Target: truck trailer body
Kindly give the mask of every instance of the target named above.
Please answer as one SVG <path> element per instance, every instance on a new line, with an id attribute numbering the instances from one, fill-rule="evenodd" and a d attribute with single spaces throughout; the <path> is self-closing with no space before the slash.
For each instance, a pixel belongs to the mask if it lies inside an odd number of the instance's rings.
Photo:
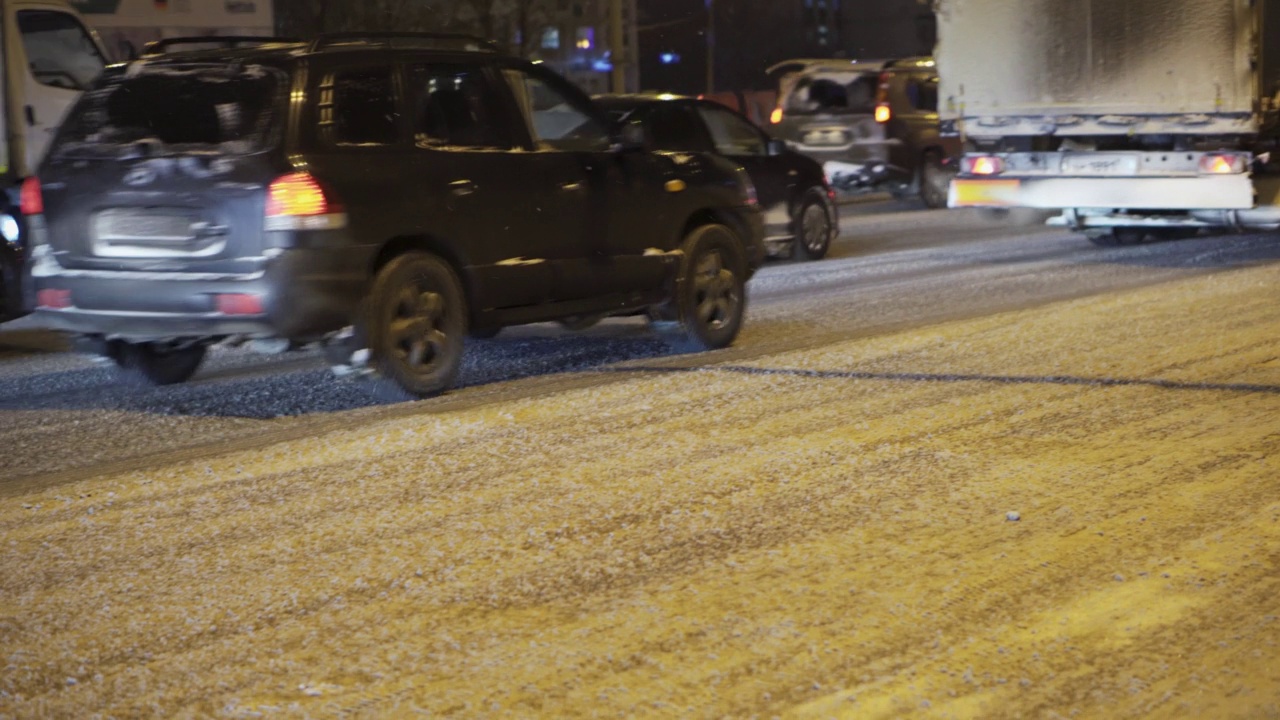
<path id="1" fill-rule="evenodd" d="M 1024 207 L 1063 210 L 1051 223 L 1068 225 L 1107 245 L 1148 236 L 1169 237 L 1212 226 L 1280 227 L 1280 209 L 1268 204 L 1276 196 L 1266 166 L 1275 128 L 1275 75 L 1264 46 L 1270 19 L 1261 0 L 939 0 L 940 113 L 944 132 L 962 138 L 966 152 L 948 201 L 952 207 Z"/>

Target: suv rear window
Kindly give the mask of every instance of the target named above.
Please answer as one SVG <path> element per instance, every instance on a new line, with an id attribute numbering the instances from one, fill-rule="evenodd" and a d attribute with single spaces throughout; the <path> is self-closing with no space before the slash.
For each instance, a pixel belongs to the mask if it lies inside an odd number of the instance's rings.
<path id="1" fill-rule="evenodd" d="M 828 73 L 803 75 L 796 79 L 786 99 L 784 109 L 791 114 L 870 114 L 874 112 L 878 75 L 863 73 Z"/>
<path id="2" fill-rule="evenodd" d="M 64 124 L 54 151 L 56 156 L 118 154 L 137 144 L 149 144 L 151 153 L 160 155 L 195 150 L 213 150 L 229 154 L 248 154 L 264 149 L 269 141 L 281 90 L 287 85 L 283 71 L 257 66 L 238 67 L 199 65 L 148 66 L 134 64 L 123 70 L 112 68 L 81 99 Z"/>

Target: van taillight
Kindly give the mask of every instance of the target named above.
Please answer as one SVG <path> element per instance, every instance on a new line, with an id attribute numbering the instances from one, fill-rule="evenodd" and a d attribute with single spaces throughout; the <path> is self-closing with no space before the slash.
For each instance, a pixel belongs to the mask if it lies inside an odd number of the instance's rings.
<path id="1" fill-rule="evenodd" d="M 876 93 L 876 107 L 874 113 L 874 118 L 877 123 L 887 123 L 891 118 L 891 112 L 889 100 L 890 72 L 883 72 L 879 75 Z"/>
<path id="2" fill-rule="evenodd" d="M 24 216 L 39 215 L 44 213 L 42 191 L 39 179 L 33 176 L 25 179 L 22 184 L 20 192 L 20 211 Z"/>
<path id="3" fill-rule="evenodd" d="M 267 230 L 336 229 L 346 225 L 346 213 L 334 197 L 315 177 L 306 172 L 295 172 L 279 177 L 269 185 L 265 213 Z"/>
<path id="4" fill-rule="evenodd" d="M 783 117 L 783 112 L 782 108 L 776 108 L 771 112 L 770 119 L 771 124 L 781 124 Z"/>

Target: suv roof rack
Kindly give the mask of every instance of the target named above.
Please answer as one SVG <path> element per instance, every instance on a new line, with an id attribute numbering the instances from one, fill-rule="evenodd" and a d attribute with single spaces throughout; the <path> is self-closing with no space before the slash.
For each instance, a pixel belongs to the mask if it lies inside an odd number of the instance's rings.
<path id="1" fill-rule="evenodd" d="M 189 36 L 166 38 L 146 43 L 140 55 L 142 57 L 160 55 L 173 51 L 173 46 L 188 45 L 215 45 L 228 49 L 237 47 L 278 43 L 299 43 L 300 39 L 288 37 L 262 36 L 223 35 L 219 36 Z"/>
<path id="2" fill-rule="evenodd" d="M 403 47 L 431 47 L 435 49 L 492 52 L 498 52 L 500 48 L 495 41 L 467 34 L 405 31 L 407 32 L 342 32 L 322 34 L 311 43 L 310 48 L 312 52 L 339 44 L 370 43 L 378 43 L 388 48 Z"/>

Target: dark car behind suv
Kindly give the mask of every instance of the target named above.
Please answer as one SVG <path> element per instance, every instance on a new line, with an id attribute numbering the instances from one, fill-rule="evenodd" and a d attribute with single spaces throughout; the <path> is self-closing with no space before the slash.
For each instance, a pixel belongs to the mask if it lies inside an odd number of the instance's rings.
<path id="1" fill-rule="evenodd" d="M 727 161 L 708 155 L 683 164 L 622 137 L 599 108 L 560 76 L 539 66 L 490 51 L 482 41 L 462 37 L 394 34 L 324 37 L 311 43 L 267 43 L 256 47 L 161 54 L 111 68 L 71 111 L 39 173 L 23 190 L 43 212 L 30 218 L 33 247 L 30 269 L 39 319 L 79 335 L 84 345 L 113 359 L 126 373 L 156 383 L 183 382 L 196 371 L 209 345 L 229 339 L 271 338 L 327 344 L 336 366 L 370 368 L 412 397 L 447 389 L 458 372 L 464 337 L 519 323 L 646 312 L 691 350 L 723 347 L 734 341 L 743 319 L 746 281 L 763 260 L 762 221 L 747 174 Z"/>
<path id="2" fill-rule="evenodd" d="M 665 94 L 621 94 L 597 96 L 596 100 L 618 121 L 636 125 L 642 129 L 647 143 L 652 149 L 685 153 L 719 153 L 745 168 L 756 188 L 759 202 L 765 214 L 766 246 L 771 256 L 792 257 L 814 260 L 824 257 L 838 232 L 839 220 L 834 191 L 828 186 L 821 164 L 794 151 L 762 130 L 741 114 L 716 102 Z"/>

